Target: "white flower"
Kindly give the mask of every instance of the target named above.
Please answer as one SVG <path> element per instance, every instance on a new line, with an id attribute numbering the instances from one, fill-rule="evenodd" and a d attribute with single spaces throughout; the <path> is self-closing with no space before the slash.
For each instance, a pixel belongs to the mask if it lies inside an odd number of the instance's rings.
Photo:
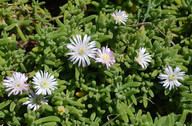
<path id="1" fill-rule="evenodd" d="M 143 69 L 146 68 L 147 68 L 148 64 L 148 62 L 151 62 L 151 55 L 148 54 L 150 53 L 145 53 L 146 49 L 147 48 L 141 48 L 140 46 L 139 51 L 139 52 L 136 51 L 138 56 L 136 57 L 135 58 L 135 59 Z"/>
<path id="2" fill-rule="evenodd" d="M 170 91 L 173 87 L 174 89 L 174 85 L 176 86 L 180 86 L 181 84 L 182 83 L 178 82 L 178 79 L 185 80 L 183 79 L 185 78 L 181 77 L 185 75 L 185 72 L 180 72 L 181 68 L 180 70 L 180 67 L 177 67 L 173 70 L 175 71 L 173 71 L 171 66 L 168 66 L 168 68 L 165 68 L 166 74 L 160 73 L 161 74 L 157 77 L 162 80 L 164 80 L 159 83 L 164 84 L 162 85 L 166 88 L 170 87 L 169 88 Z"/>
<path id="3" fill-rule="evenodd" d="M 4 81 L 3 85 L 5 85 L 7 89 L 4 91 L 8 91 L 11 90 L 11 92 L 7 95 L 10 96 L 12 94 L 16 95 L 20 92 L 21 95 L 23 92 L 23 91 L 27 91 L 29 89 L 26 87 L 29 87 L 29 84 L 25 84 L 25 83 L 27 80 L 29 78 L 24 76 L 26 75 L 19 72 L 15 72 L 14 74 L 13 72 L 13 77 L 11 77 L 7 76 L 7 79 L 2 80 Z"/>
<path id="4" fill-rule="evenodd" d="M 96 49 L 95 47 L 96 43 L 95 41 L 89 42 L 90 40 L 90 36 L 85 35 L 83 39 L 83 41 L 80 35 L 76 35 L 76 36 L 77 37 L 73 36 L 73 41 L 71 38 L 70 40 L 72 44 L 69 44 L 68 43 L 67 48 L 71 50 L 73 52 L 66 53 L 66 55 L 70 55 L 72 56 L 68 59 L 70 60 L 74 63 L 73 64 L 77 63 L 79 60 L 78 66 L 80 66 L 82 62 L 82 66 L 85 67 L 87 62 L 88 65 L 90 65 L 90 61 L 89 57 L 91 58 L 95 58 Z"/>
<path id="5" fill-rule="evenodd" d="M 116 24 L 119 23 L 124 23 L 122 24 L 127 25 L 125 23 L 128 18 L 128 16 L 125 11 L 118 10 L 120 11 L 117 12 L 117 11 L 111 15 L 113 16 L 113 17 L 116 22 Z"/>
<path id="6" fill-rule="evenodd" d="M 33 109 L 33 111 L 38 110 L 39 109 L 41 104 L 49 104 L 47 102 L 49 101 L 47 100 L 46 100 L 44 96 L 40 95 L 36 95 L 33 91 L 30 90 L 30 93 L 28 98 L 27 96 L 28 101 L 23 103 L 23 105 L 27 105 L 28 108 Z"/>
<path id="7" fill-rule="evenodd" d="M 36 93 L 37 95 L 41 94 L 45 95 L 47 94 L 51 95 L 51 90 L 57 89 L 56 85 L 58 85 L 58 84 L 56 80 L 53 75 L 49 74 L 50 73 L 43 71 L 45 72 L 39 71 L 41 72 L 37 72 L 33 78 L 33 82 L 31 83 L 35 84 Z"/>
<path id="8" fill-rule="evenodd" d="M 112 51 L 107 47 L 103 47 L 101 52 L 100 48 L 99 50 L 98 48 L 97 53 L 99 57 L 100 58 L 95 58 L 96 62 L 100 62 L 104 64 L 106 64 L 106 66 L 108 69 L 111 65 L 112 64 L 115 62 L 115 58 L 113 56 L 113 51 Z"/>

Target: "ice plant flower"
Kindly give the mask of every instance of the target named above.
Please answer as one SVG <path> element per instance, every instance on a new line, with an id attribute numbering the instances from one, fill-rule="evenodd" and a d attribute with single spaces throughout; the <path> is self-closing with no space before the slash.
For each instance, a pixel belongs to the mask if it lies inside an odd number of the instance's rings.
<path id="1" fill-rule="evenodd" d="M 36 94 L 38 95 L 42 94 L 43 95 L 47 95 L 45 94 L 51 95 L 51 90 L 57 89 L 57 87 L 56 87 L 58 84 L 56 80 L 53 75 L 52 75 L 47 72 L 39 71 L 41 72 L 37 72 L 33 78 L 33 82 L 31 83 L 35 84 L 34 88 L 36 89 Z"/>
<path id="2" fill-rule="evenodd" d="M 135 59 L 143 69 L 146 68 L 147 68 L 148 64 L 148 62 L 151 62 L 151 55 L 148 54 L 150 53 L 145 53 L 146 49 L 147 48 L 141 48 L 140 46 L 139 51 L 138 53 L 136 50 L 137 56 L 136 58 L 135 56 Z"/>
<path id="3" fill-rule="evenodd" d="M 108 47 L 104 47 L 103 46 L 102 51 L 99 49 L 97 49 L 98 58 L 95 58 L 96 62 L 101 62 L 102 64 L 106 64 L 106 66 L 108 69 L 111 65 L 112 64 L 115 62 L 115 58 L 113 56 L 113 51 L 111 51 Z"/>
<path id="4" fill-rule="evenodd" d="M 119 23 L 124 23 L 122 24 L 127 25 L 125 23 L 128 18 L 128 16 L 125 11 L 118 10 L 120 11 L 117 12 L 117 11 L 111 15 L 113 16 L 113 17 L 116 22 L 116 24 Z"/>
<path id="5" fill-rule="evenodd" d="M 77 35 L 75 36 L 77 37 L 73 36 L 73 40 L 71 39 L 70 38 L 71 44 L 67 44 L 67 48 L 73 52 L 69 52 L 65 54 L 67 55 L 71 55 L 72 56 L 68 59 L 74 63 L 72 64 L 76 64 L 78 61 L 78 66 L 80 66 L 82 62 L 82 66 L 84 67 L 87 65 L 85 64 L 90 65 L 90 61 L 89 57 L 91 58 L 95 58 L 95 55 L 97 48 L 95 48 L 96 42 L 94 41 L 89 42 L 90 40 L 90 36 L 85 35 L 82 41 L 81 35 Z"/>
<path id="6" fill-rule="evenodd" d="M 180 67 L 176 67 L 174 70 L 174 72 L 171 66 L 168 66 L 168 68 L 165 68 L 165 70 L 166 74 L 160 73 L 161 74 L 157 77 L 162 80 L 164 80 L 159 83 L 163 84 L 164 87 L 167 88 L 169 87 L 169 90 L 173 89 L 175 85 L 176 87 L 177 85 L 177 87 L 181 85 L 182 85 L 178 80 L 178 79 L 183 80 L 185 79 L 181 76 L 184 76 L 185 74 L 185 72 L 179 72 L 181 71 Z"/>
<path id="7" fill-rule="evenodd" d="M 64 106 L 58 106 L 57 111 L 58 111 L 58 115 L 59 114 L 62 116 L 65 112 Z"/>
<path id="8" fill-rule="evenodd" d="M 4 91 L 9 91 L 11 92 L 7 95 L 10 96 L 12 94 L 17 95 L 18 93 L 22 94 L 24 92 L 22 91 L 27 91 L 29 86 L 30 85 L 25 83 L 28 79 L 29 78 L 24 76 L 26 75 L 19 72 L 15 72 L 14 74 L 13 72 L 13 77 L 6 76 L 8 77 L 2 81 L 4 81 L 3 85 L 5 85 L 7 89 Z"/>
<path id="9" fill-rule="evenodd" d="M 47 101 L 43 95 L 36 95 L 31 89 L 30 92 L 27 98 L 29 100 L 25 102 L 24 101 L 23 105 L 27 105 L 27 108 L 33 109 L 33 111 L 35 111 L 39 109 L 41 104 L 48 104 L 48 99 Z"/>

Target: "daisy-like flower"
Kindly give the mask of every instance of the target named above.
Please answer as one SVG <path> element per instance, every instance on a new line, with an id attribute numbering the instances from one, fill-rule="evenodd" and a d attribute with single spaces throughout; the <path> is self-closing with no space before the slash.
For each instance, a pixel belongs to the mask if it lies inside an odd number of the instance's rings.
<path id="1" fill-rule="evenodd" d="M 145 53 L 146 49 L 147 48 L 141 48 L 140 46 L 139 51 L 140 52 L 135 51 L 137 52 L 137 57 L 135 57 L 135 59 L 143 69 L 146 68 L 147 68 L 148 64 L 148 62 L 151 62 L 151 55 L 148 54 L 150 53 Z"/>
<path id="2" fill-rule="evenodd" d="M 40 95 L 36 95 L 31 89 L 30 92 L 30 93 L 27 98 L 29 100 L 25 102 L 24 101 L 23 105 L 27 105 L 27 108 L 33 109 L 33 111 L 35 111 L 39 109 L 41 104 L 48 104 L 48 100 L 46 100 L 44 96 Z"/>
<path id="3" fill-rule="evenodd" d="M 20 92 L 21 95 L 23 92 L 23 91 L 27 91 L 28 90 L 29 84 L 24 83 L 28 80 L 28 79 L 29 78 L 24 76 L 26 75 L 19 72 L 15 72 L 14 74 L 13 72 L 13 77 L 6 76 L 8 77 L 2 81 L 4 81 L 3 85 L 5 85 L 7 89 L 4 91 L 8 91 L 12 90 L 11 91 L 8 95 L 9 96 L 12 94 L 16 95 Z"/>
<path id="4" fill-rule="evenodd" d="M 174 89 L 174 86 L 180 86 L 181 84 L 178 80 L 178 79 L 183 80 L 185 79 L 181 76 L 184 76 L 185 74 L 185 72 L 179 72 L 181 71 L 180 67 L 176 67 L 174 70 L 174 72 L 171 66 L 168 66 L 168 68 L 165 68 L 166 74 L 160 73 L 161 74 L 157 77 L 162 80 L 164 80 L 159 83 L 164 84 L 162 85 L 166 88 L 170 87 L 169 88 L 170 91 L 173 87 Z"/>
<path id="5" fill-rule="evenodd" d="M 69 52 L 65 54 L 67 55 L 71 55 L 72 56 L 68 59 L 70 60 L 74 63 L 73 64 L 77 63 L 79 60 L 78 66 L 80 66 L 82 62 L 82 66 L 84 67 L 87 65 L 85 64 L 90 65 L 90 61 L 89 57 L 91 58 L 95 58 L 96 49 L 98 48 L 95 48 L 96 43 L 95 41 L 89 42 L 90 40 L 90 36 L 85 35 L 83 39 L 83 41 L 80 35 L 76 35 L 76 36 L 77 37 L 73 36 L 73 40 L 71 39 L 70 38 L 71 44 L 66 45 L 68 46 L 66 47 L 72 51 L 73 52 Z"/>
<path id="6" fill-rule="evenodd" d="M 38 95 L 42 94 L 43 95 L 47 95 L 45 94 L 51 95 L 51 90 L 57 89 L 57 87 L 56 87 L 58 84 L 56 80 L 53 75 L 49 74 L 50 73 L 43 71 L 45 72 L 39 71 L 41 72 L 37 72 L 33 78 L 33 82 L 31 83 L 35 84 L 34 88 L 36 89 L 36 94 Z"/>
<path id="7" fill-rule="evenodd" d="M 116 22 L 116 24 L 119 23 L 124 23 L 122 24 L 127 25 L 125 23 L 128 18 L 128 16 L 125 11 L 118 10 L 120 11 L 117 12 L 117 11 L 111 15 L 113 16 L 113 17 Z"/>
<path id="8" fill-rule="evenodd" d="M 111 65 L 112 64 L 115 62 L 115 58 L 113 56 L 113 51 L 112 51 L 107 47 L 103 47 L 101 52 L 100 48 L 99 50 L 98 48 L 97 53 L 99 57 L 94 59 L 97 61 L 95 62 L 101 62 L 102 64 L 106 64 L 106 66 L 108 69 Z"/>

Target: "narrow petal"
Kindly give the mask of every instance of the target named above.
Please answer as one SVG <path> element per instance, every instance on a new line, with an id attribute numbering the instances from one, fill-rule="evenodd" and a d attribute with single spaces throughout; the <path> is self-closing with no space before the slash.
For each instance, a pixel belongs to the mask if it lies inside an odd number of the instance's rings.
<path id="1" fill-rule="evenodd" d="M 178 67 L 175 68 L 173 72 L 173 70 L 171 66 L 169 66 L 166 68 L 165 69 L 166 74 L 159 73 L 161 74 L 157 77 L 162 80 L 164 80 L 159 83 L 163 84 L 164 87 L 167 88 L 169 87 L 169 90 L 171 90 L 175 87 L 174 86 L 180 87 L 179 86 L 183 85 L 177 80 L 183 80 L 185 79 L 181 76 L 185 75 L 184 72 L 180 72 L 181 69 Z"/>
<path id="2" fill-rule="evenodd" d="M 67 55 L 71 55 L 72 56 L 68 59 L 75 64 L 78 62 L 78 67 L 79 65 L 80 67 L 81 63 L 84 68 L 85 66 L 90 64 L 90 59 L 88 58 L 93 58 L 94 60 L 95 56 L 95 55 L 97 48 L 95 48 L 96 43 L 95 41 L 89 42 L 90 40 L 90 36 L 85 35 L 83 38 L 83 42 L 81 36 L 82 35 L 77 35 L 75 36 L 77 37 L 73 36 L 73 41 L 71 38 L 70 42 L 71 41 L 73 45 L 69 44 L 67 46 L 68 49 L 72 51 L 73 52 L 69 52 L 65 54 Z M 73 43 L 74 41 L 75 43 L 75 44 Z"/>
<path id="3" fill-rule="evenodd" d="M 33 78 L 33 79 L 32 83 L 36 85 L 34 87 L 36 90 L 36 94 L 40 95 L 40 94 L 44 95 L 48 95 L 46 94 L 50 95 L 50 91 L 48 90 L 52 89 L 56 89 L 55 85 L 56 87 L 58 84 L 56 80 L 53 75 L 52 75 L 47 72 L 39 71 L 41 72 L 37 72 Z"/>

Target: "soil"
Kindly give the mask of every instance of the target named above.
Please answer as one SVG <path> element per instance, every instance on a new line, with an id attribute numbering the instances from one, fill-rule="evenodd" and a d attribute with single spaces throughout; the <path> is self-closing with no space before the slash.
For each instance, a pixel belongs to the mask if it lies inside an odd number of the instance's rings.
<path id="1" fill-rule="evenodd" d="M 49 11 L 53 17 L 56 16 L 58 16 L 61 10 L 60 11 L 60 7 L 67 3 L 69 1 L 67 0 L 40 0 L 40 2 L 44 2 L 42 1 L 47 2 L 42 6 L 45 8 L 48 10 L 49 10 Z"/>

